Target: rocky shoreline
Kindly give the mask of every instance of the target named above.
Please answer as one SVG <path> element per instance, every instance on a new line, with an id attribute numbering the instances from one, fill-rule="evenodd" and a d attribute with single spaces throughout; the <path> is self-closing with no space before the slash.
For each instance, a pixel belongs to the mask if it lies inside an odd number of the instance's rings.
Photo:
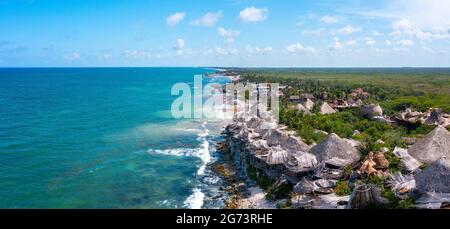
<path id="1" fill-rule="evenodd" d="M 226 208 L 238 209 L 261 208 L 341 209 L 352 208 L 382 207 L 386 205 L 388 200 L 380 194 L 380 190 L 376 186 L 361 181 L 372 175 L 385 178 L 390 184 L 391 190 L 398 199 L 414 199 L 416 208 L 442 208 L 450 204 L 449 185 L 444 183 L 450 182 L 450 164 L 446 156 L 450 154 L 450 133 L 443 127 L 439 126 L 425 138 L 408 149 L 395 148 L 394 153 L 400 162 L 404 173 L 391 173 L 388 169 L 389 165 L 383 152 L 370 154 L 361 159 L 360 148 L 360 143 L 352 139 L 344 139 L 332 133 L 324 140 L 318 144 L 307 145 L 293 132 L 275 122 L 269 112 L 259 111 L 257 115 L 238 113 L 230 124 L 226 126 L 223 134 L 225 141 L 219 144 L 218 148 L 227 154 L 228 158 L 225 164 L 216 167 L 219 173 L 228 180 L 229 185 L 227 189 L 231 196 L 227 202 Z M 426 152 L 426 160 L 419 156 L 413 157 L 418 154 L 416 148 L 422 152 Z M 423 163 L 429 164 L 428 168 L 422 171 Z M 346 185 L 341 184 L 346 179 Z"/>

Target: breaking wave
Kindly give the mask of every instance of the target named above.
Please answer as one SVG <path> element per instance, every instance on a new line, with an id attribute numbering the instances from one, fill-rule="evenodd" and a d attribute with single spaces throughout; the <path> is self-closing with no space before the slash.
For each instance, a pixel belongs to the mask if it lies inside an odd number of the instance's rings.
<path id="1" fill-rule="evenodd" d="M 201 188 L 194 188 L 193 190 L 193 194 L 188 197 L 184 203 L 184 206 L 191 209 L 200 209 L 202 208 L 205 196 L 205 194 L 199 189 Z"/>
<path id="2" fill-rule="evenodd" d="M 200 143 L 200 146 L 197 148 L 186 148 L 164 149 L 149 149 L 147 152 L 151 154 L 156 154 L 172 156 L 183 157 L 196 157 L 201 159 L 201 163 L 197 171 L 197 176 L 203 176 L 207 167 L 208 163 L 210 163 L 212 159 L 210 149 L 210 143 L 207 138 L 209 135 L 209 130 L 207 127 L 207 121 L 201 124 L 202 128 L 197 135 L 197 139 Z M 198 184 L 192 191 L 193 193 L 188 197 L 184 203 L 185 206 L 192 209 L 199 209 L 203 206 L 205 195 L 200 188 Z"/>

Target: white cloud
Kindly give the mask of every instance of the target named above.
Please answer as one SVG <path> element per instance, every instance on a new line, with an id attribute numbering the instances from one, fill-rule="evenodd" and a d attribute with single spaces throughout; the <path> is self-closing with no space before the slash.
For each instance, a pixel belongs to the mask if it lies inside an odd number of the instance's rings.
<path id="1" fill-rule="evenodd" d="M 337 37 L 336 38 L 335 36 L 334 41 L 329 47 L 330 50 L 333 51 L 343 50 L 345 47 L 345 45 L 341 43 Z"/>
<path id="2" fill-rule="evenodd" d="M 180 39 L 177 39 L 176 44 L 174 48 L 177 52 L 178 55 L 180 55 L 184 53 L 185 43 L 185 42 L 182 38 L 178 38 Z"/>
<path id="3" fill-rule="evenodd" d="M 145 51 L 137 50 L 125 50 L 125 56 L 128 58 L 138 59 L 147 58 L 151 57 L 151 55 Z"/>
<path id="4" fill-rule="evenodd" d="M 325 32 L 326 32 L 326 29 L 324 28 L 318 28 L 320 29 L 312 30 L 308 30 L 302 31 L 302 35 L 320 35 Z"/>
<path id="5" fill-rule="evenodd" d="M 219 11 L 214 13 L 210 12 L 207 13 L 200 18 L 192 22 L 193 25 L 201 26 L 210 27 L 214 26 L 216 23 L 223 15 L 221 11 Z"/>
<path id="6" fill-rule="evenodd" d="M 226 41 L 231 43 L 234 42 L 236 37 L 240 35 L 240 32 L 238 31 L 233 30 L 229 29 L 228 30 L 222 27 L 220 27 L 217 29 L 219 36 L 220 36 L 227 40 Z"/>
<path id="7" fill-rule="evenodd" d="M 414 42 L 412 40 L 408 40 L 404 39 L 399 41 L 396 43 L 402 46 L 406 46 L 404 47 L 409 46 L 410 46 L 414 45 Z"/>
<path id="8" fill-rule="evenodd" d="M 225 48 L 217 47 L 215 50 L 216 53 L 220 55 L 233 55 L 238 53 L 238 50 L 234 48 Z"/>
<path id="9" fill-rule="evenodd" d="M 439 27 L 448 27 L 450 20 L 449 16 L 450 8 L 450 1 L 444 0 L 396 0 L 393 7 L 393 11 L 397 10 L 397 15 L 409 21 L 411 26 L 424 30 L 428 30 Z"/>
<path id="10" fill-rule="evenodd" d="M 75 52 L 73 53 L 69 53 L 64 55 L 63 57 L 68 60 L 76 60 L 81 58 L 80 54 Z"/>
<path id="11" fill-rule="evenodd" d="M 108 60 L 112 58 L 112 55 L 107 53 L 103 54 L 99 55 L 98 54 L 97 59 L 102 60 Z"/>
<path id="12" fill-rule="evenodd" d="M 346 25 L 348 26 L 342 27 L 343 28 L 339 29 L 339 33 L 346 35 L 352 34 L 353 33 L 358 32 L 362 30 L 361 28 L 352 27 L 351 25 Z"/>
<path id="13" fill-rule="evenodd" d="M 425 31 L 417 28 L 413 28 L 411 27 L 410 29 L 398 30 L 394 31 L 389 35 L 395 37 L 398 39 L 403 38 L 408 38 L 410 39 L 415 38 L 424 41 L 441 40 L 445 40 L 450 39 L 450 33 L 444 29 L 434 29 L 429 31 Z"/>
<path id="14" fill-rule="evenodd" d="M 293 54 L 306 53 L 313 53 L 317 51 L 312 47 L 304 47 L 301 43 L 297 42 L 295 43 L 290 45 L 286 47 L 286 51 Z"/>
<path id="15" fill-rule="evenodd" d="M 332 16 L 328 15 L 324 16 L 319 20 L 323 23 L 330 24 L 334 24 L 338 22 L 338 21 L 337 17 Z"/>
<path id="16" fill-rule="evenodd" d="M 380 17 L 392 20 L 392 32 L 389 34 L 397 39 L 418 39 L 423 41 L 444 40 L 450 40 L 450 35 L 449 31 L 450 27 L 450 1 L 436 0 L 391 0 L 384 9 L 365 13 L 370 16 Z"/>
<path id="17" fill-rule="evenodd" d="M 246 22 L 256 22 L 263 21 L 267 19 L 268 9 L 266 8 L 256 8 L 252 6 L 250 7 L 246 7 L 244 10 L 240 11 L 239 18 L 241 21 Z"/>
<path id="18" fill-rule="evenodd" d="M 392 25 L 393 30 L 401 30 L 410 29 L 412 27 L 411 23 L 408 19 L 402 18 L 404 19 L 401 19 L 397 21 L 395 21 Z"/>
<path id="19" fill-rule="evenodd" d="M 271 46 L 261 47 L 263 48 L 257 47 L 253 47 L 249 45 L 247 45 L 246 50 L 248 55 L 250 56 L 254 54 L 264 55 L 269 53 L 273 51 L 273 48 Z"/>
<path id="20" fill-rule="evenodd" d="M 366 44 L 369 46 L 373 46 L 377 43 L 374 39 L 370 37 L 366 37 L 365 40 L 366 40 Z"/>
<path id="21" fill-rule="evenodd" d="M 392 44 L 393 43 L 389 40 L 385 40 L 385 42 L 384 42 L 387 46 L 391 46 Z"/>
<path id="22" fill-rule="evenodd" d="M 181 22 L 184 18 L 186 14 L 185 12 L 177 12 L 173 14 L 168 16 L 166 20 L 167 25 L 170 25 L 168 26 L 172 27 L 176 25 Z"/>
<path id="23" fill-rule="evenodd" d="M 177 49 L 184 49 L 185 45 L 185 41 L 183 39 L 179 38 L 178 40 L 177 38 Z"/>
<path id="24" fill-rule="evenodd" d="M 385 34 L 381 32 L 374 30 L 376 31 L 372 31 L 372 34 L 375 36 L 381 36 Z"/>
<path id="25" fill-rule="evenodd" d="M 358 42 L 355 40 L 350 40 L 346 42 L 346 45 L 352 46 L 350 45 L 356 45 Z"/>

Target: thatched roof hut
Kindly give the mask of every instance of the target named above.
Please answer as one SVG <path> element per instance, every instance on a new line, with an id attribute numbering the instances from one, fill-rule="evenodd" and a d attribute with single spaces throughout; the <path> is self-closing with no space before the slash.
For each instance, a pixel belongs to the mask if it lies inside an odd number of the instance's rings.
<path id="1" fill-rule="evenodd" d="M 445 123 L 446 121 L 443 117 L 443 113 L 441 109 L 432 109 L 430 110 L 430 114 L 424 121 L 424 123 L 428 125 L 440 125 Z"/>
<path id="2" fill-rule="evenodd" d="M 302 112 L 306 115 L 311 115 L 311 114 L 310 110 L 305 107 L 301 104 L 297 104 L 296 107 L 296 109 Z"/>
<path id="3" fill-rule="evenodd" d="M 375 104 L 371 104 L 369 105 L 362 105 L 360 109 L 361 115 L 365 117 L 372 118 L 376 116 L 381 116 L 383 115 L 383 111 L 381 107 L 381 106 Z"/>
<path id="4" fill-rule="evenodd" d="M 338 112 L 332 108 L 327 102 L 325 102 L 321 105 L 320 109 L 320 113 L 324 115 L 328 114 L 332 114 Z"/>
<path id="5" fill-rule="evenodd" d="M 307 180 L 308 179 L 304 178 L 294 186 L 293 191 L 298 194 L 310 194 L 314 192 L 315 190 L 319 188 L 319 187 L 312 182 Z"/>
<path id="6" fill-rule="evenodd" d="M 330 134 L 324 141 L 310 149 L 310 153 L 316 156 L 319 161 L 327 163 L 335 166 L 342 167 L 351 164 L 360 160 L 360 154 L 358 150 L 349 143 L 335 134 Z"/>
<path id="7" fill-rule="evenodd" d="M 435 162 L 423 171 L 416 176 L 416 185 L 417 189 L 423 192 L 431 192 L 446 193 L 450 193 L 450 159 L 441 158 Z"/>
<path id="8" fill-rule="evenodd" d="M 272 147 L 270 150 L 266 160 L 267 164 L 272 165 L 278 165 L 283 164 L 287 162 L 289 158 L 288 157 L 288 153 L 284 150 L 279 147 Z"/>
<path id="9" fill-rule="evenodd" d="M 301 100 L 300 96 L 296 96 L 298 95 L 294 96 L 290 96 L 289 98 L 289 101 L 293 103 L 300 103 L 301 101 Z"/>
<path id="10" fill-rule="evenodd" d="M 262 120 L 258 118 L 254 117 L 252 118 L 248 121 L 247 122 L 246 124 L 248 128 L 255 129 L 261 124 Z"/>
<path id="11" fill-rule="evenodd" d="M 304 171 L 309 170 L 315 167 L 318 163 L 317 159 L 313 154 L 307 153 L 302 153 L 304 154 L 294 156 L 297 166 L 298 169 Z"/>
<path id="12" fill-rule="evenodd" d="M 394 152 L 393 150 L 394 155 L 400 158 L 401 158 L 400 165 L 401 168 L 406 171 L 411 173 L 412 172 L 419 170 L 419 169 L 422 164 L 422 163 L 410 155 L 406 149 L 403 149 L 399 147 L 395 147 Z"/>
<path id="13" fill-rule="evenodd" d="M 314 106 L 314 102 L 310 99 L 308 98 L 303 104 L 304 107 L 310 111 L 312 110 Z"/>
<path id="14" fill-rule="evenodd" d="M 311 147 L 306 144 L 299 138 L 291 135 L 283 138 L 282 139 L 280 143 L 281 147 L 286 150 L 290 153 L 295 154 L 306 152 L 308 152 L 309 151 Z"/>
<path id="15" fill-rule="evenodd" d="M 272 122 L 262 121 L 253 131 L 263 136 L 270 130 L 276 129 L 277 125 L 275 122 Z"/>
<path id="16" fill-rule="evenodd" d="M 450 134 L 443 126 L 438 126 L 424 138 L 420 140 L 408 149 L 409 154 L 417 159 L 423 163 L 430 164 L 444 156 L 450 159 Z"/>
<path id="17" fill-rule="evenodd" d="M 285 133 L 278 129 L 272 129 L 268 131 L 263 137 L 267 142 L 268 145 L 271 146 L 277 146 L 281 145 L 282 139 L 287 137 Z"/>

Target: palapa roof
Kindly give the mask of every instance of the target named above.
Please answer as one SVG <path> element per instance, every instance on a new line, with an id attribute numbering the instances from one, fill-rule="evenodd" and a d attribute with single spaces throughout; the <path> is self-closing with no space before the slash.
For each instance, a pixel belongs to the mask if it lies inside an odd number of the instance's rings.
<path id="1" fill-rule="evenodd" d="M 335 134 L 330 134 L 326 139 L 319 144 L 310 149 L 310 153 L 314 154 L 320 162 L 323 162 L 340 167 L 342 167 L 351 164 L 360 160 L 360 154 L 358 150 L 349 143 Z"/>
<path id="2" fill-rule="evenodd" d="M 296 184 L 293 189 L 294 192 L 298 194 L 309 194 L 314 192 L 318 188 L 313 182 L 309 181 L 305 178 L 304 178 Z"/>
<path id="3" fill-rule="evenodd" d="M 381 106 L 375 104 L 371 104 L 369 105 L 362 105 L 360 109 L 362 115 L 367 117 L 382 116 L 383 114 L 383 108 L 382 110 Z"/>
<path id="4" fill-rule="evenodd" d="M 307 152 L 309 151 L 311 147 L 309 146 L 300 139 L 298 137 L 292 136 L 287 136 L 282 138 L 280 143 L 281 147 L 291 153 L 296 154 Z"/>
<path id="5" fill-rule="evenodd" d="M 416 176 L 416 185 L 417 189 L 423 192 L 450 193 L 450 160 L 445 158 L 441 158 L 435 162 L 423 171 Z"/>
<path id="6" fill-rule="evenodd" d="M 309 115 L 311 114 L 310 110 L 306 108 L 306 107 L 301 104 L 297 104 L 296 109 L 303 112 L 304 114 Z"/>
<path id="7" fill-rule="evenodd" d="M 310 111 L 312 110 L 314 106 L 314 102 L 310 99 L 308 98 L 303 104 L 304 107 Z"/>
<path id="8" fill-rule="evenodd" d="M 289 158 L 288 157 L 288 153 L 284 150 L 279 147 L 272 147 L 270 150 L 266 160 L 267 164 L 272 165 L 278 165 L 283 164 L 287 162 Z"/>
<path id="9" fill-rule="evenodd" d="M 442 110 L 438 109 L 432 109 L 430 113 L 430 115 L 424 122 L 425 124 L 430 125 L 437 125 L 445 123 L 446 120 L 443 117 Z"/>
<path id="10" fill-rule="evenodd" d="M 335 111 L 327 102 L 325 102 L 321 105 L 320 109 L 320 113 L 323 114 L 331 114 L 336 113 L 336 109 Z"/>
<path id="11" fill-rule="evenodd" d="M 255 129 L 260 125 L 262 121 L 258 118 L 254 117 L 250 119 L 246 124 L 248 128 Z"/>
<path id="12" fill-rule="evenodd" d="M 254 129 L 254 131 L 262 136 L 266 134 L 269 130 L 272 130 L 277 127 L 277 124 L 273 122 L 263 121 Z"/>
<path id="13" fill-rule="evenodd" d="M 290 96 L 289 99 L 292 100 L 300 100 L 300 96 L 296 95 L 292 96 Z"/>
<path id="14" fill-rule="evenodd" d="M 409 154 L 417 159 L 423 163 L 430 164 L 444 156 L 450 159 L 450 134 L 443 126 L 438 126 L 424 138 L 419 140 L 412 146 L 408 150 Z"/>
<path id="15" fill-rule="evenodd" d="M 297 168 L 299 171 L 303 171 L 311 169 L 315 167 L 318 163 L 317 159 L 313 154 L 309 153 L 305 153 L 303 154 L 294 156 L 296 162 Z"/>
<path id="16" fill-rule="evenodd" d="M 309 93 L 302 93 L 301 96 L 302 98 L 307 99 L 314 99 L 315 98 L 313 94 Z"/>
<path id="17" fill-rule="evenodd" d="M 265 134 L 263 138 L 266 140 L 268 145 L 271 146 L 277 146 L 281 144 L 283 138 L 286 137 L 284 133 L 281 130 L 277 129 L 271 129 Z"/>

